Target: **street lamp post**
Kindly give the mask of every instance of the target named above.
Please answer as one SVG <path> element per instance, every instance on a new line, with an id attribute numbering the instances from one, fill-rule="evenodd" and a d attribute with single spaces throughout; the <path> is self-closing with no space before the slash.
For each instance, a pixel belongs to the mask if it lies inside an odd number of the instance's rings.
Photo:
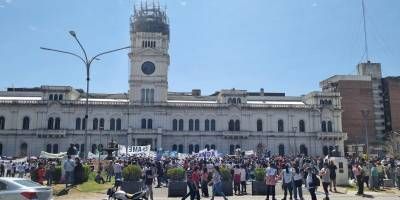
<path id="1" fill-rule="evenodd" d="M 83 54 L 83 57 L 77 54 L 67 51 L 60 50 L 42 47 L 40 47 L 40 49 L 50 51 L 67 54 L 70 55 L 74 56 L 78 58 L 84 63 L 86 70 L 86 91 L 85 112 L 85 131 L 84 135 L 85 137 L 84 158 L 87 159 L 88 155 L 88 131 L 87 133 L 88 126 L 87 128 L 88 120 L 88 113 L 89 107 L 88 103 L 89 99 L 89 89 L 90 73 L 90 69 L 91 65 L 94 60 L 100 60 L 97 58 L 105 54 L 111 53 L 122 50 L 131 48 L 131 46 L 124 47 L 99 53 L 94 56 L 90 58 L 88 56 L 83 46 L 77 37 L 75 31 L 69 31 L 69 33 L 77 42 Z"/>
<path id="2" fill-rule="evenodd" d="M 293 126 L 295 127 L 292 127 L 292 129 L 294 136 L 294 143 L 295 153 L 295 157 L 297 154 L 297 148 L 296 139 L 296 135 L 297 127 Z"/>
<path id="3" fill-rule="evenodd" d="M 368 127 L 368 122 L 369 110 L 364 109 L 362 110 L 361 111 L 364 123 L 365 140 L 366 144 L 366 154 L 368 160 L 369 157 L 369 147 L 368 132 L 367 125 Z"/>

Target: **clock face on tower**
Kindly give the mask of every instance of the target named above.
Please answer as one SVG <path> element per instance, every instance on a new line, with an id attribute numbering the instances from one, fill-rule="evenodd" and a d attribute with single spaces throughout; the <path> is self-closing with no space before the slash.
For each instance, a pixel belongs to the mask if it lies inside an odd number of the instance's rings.
<path id="1" fill-rule="evenodd" d="M 143 63 L 141 67 L 142 72 L 147 75 L 152 75 L 150 74 L 154 73 L 155 69 L 155 67 L 154 63 L 150 62 L 151 61 L 147 61 Z"/>

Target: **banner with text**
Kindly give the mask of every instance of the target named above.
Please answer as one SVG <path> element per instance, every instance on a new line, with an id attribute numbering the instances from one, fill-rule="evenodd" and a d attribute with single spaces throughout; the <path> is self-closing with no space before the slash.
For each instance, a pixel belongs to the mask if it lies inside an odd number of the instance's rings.
<path id="1" fill-rule="evenodd" d="M 129 155 L 138 155 L 149 156 L 151 148 L 151 146 L 149 145 L 145 146 L 128 146 L 127 153 Z"/>

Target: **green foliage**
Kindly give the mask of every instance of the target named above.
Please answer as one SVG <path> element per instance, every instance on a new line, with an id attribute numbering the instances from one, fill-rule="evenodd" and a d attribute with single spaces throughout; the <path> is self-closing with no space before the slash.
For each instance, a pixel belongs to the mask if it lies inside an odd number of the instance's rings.
<path id="1" fill-rule="evenodd" d="M 139 181 L 141 176 L 142 176 L 142 171 L 140 167 L 141 166 L 135 165 L 129 165 L 123 169 L 122 175 L 124 180 L 127 181 Z"/>
<path id="2" fill-rule="evenodd" d="M 232 181 L 232 177 L 230 169 L 226 167 L 224 167 L 220 168 L 220 169 L 222 180 L 223 181 Z"/>
<path id="3" fill-rule="evenodd" d="M 264 181 L 265 175 L 265 169 L 263 168 L 256 168 L 254 173 L 256 181 Z"/>
<path id="4" fill-rule="evenodd" d="M 167 177 L 168 176 L 170 180 L 177 181 L 183 181 L 185 178 L 185 170 L 182 168 L 170 168 L 172 169 L 168 169 L 167 173 Z"/>
<path id="5" fill-rule="evenodd" d="M 86 165 L 83 165 L 83 176 L 82 178 L 83 182 L 87 182 L 89 179 L 89 175 L 91 172 L 90 166 Z"/>

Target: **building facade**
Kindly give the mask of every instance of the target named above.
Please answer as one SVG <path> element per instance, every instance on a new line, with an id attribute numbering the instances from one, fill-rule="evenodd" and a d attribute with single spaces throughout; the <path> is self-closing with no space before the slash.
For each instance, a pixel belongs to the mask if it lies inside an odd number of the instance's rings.
<path id="1" fill-rule="evenodd" d="M 170 59 L 168 52 L 169 42 L 169 26 L 167 17 L 164 11 L 158 7 L 140 7 L 131 18 L 131 40 L 132 50 L 129 54 L 131 66 L 129 80 L 129 92 L 124 94 L 103 94 L 93 93 L 89 94 L 89 119 L 85 121 L 85 92 L 68 86 L 43 86 L 35 88 L 11 88 L 0 93 L 0 154 L 10 156 L 38 155 L 42 150 L 54 153 L 67 150 L 71 143 L 79 149 L 95 152 L 99 146 L 104 146 L 112 139 L 123 145 L 150 145 L 155 150 L 166 150 L 187 153 L 196 152 L 204 148 L 215 149 L 225 154 L 231 154 L 238 148 L 260 152 L 269 151 L 273 154 L 291 154 L 326 155 L 335 150 L 342 155 L 344 151 L 344 142 L 348 135 L 342 131 L 342 108 L 339 93 L 330 91 L 314 92 L 299 97 L 289 97 L 282 93 L 268 93 L 263 90 L 252 92 L 233 88 L 220 90 L 210 95 L 202 95 L 201 90 L 195 89 L 190 92 L 168 92 L 168 70 Z M 88 147 L 85 147 L 84 129 L 88 130 Z"/>

